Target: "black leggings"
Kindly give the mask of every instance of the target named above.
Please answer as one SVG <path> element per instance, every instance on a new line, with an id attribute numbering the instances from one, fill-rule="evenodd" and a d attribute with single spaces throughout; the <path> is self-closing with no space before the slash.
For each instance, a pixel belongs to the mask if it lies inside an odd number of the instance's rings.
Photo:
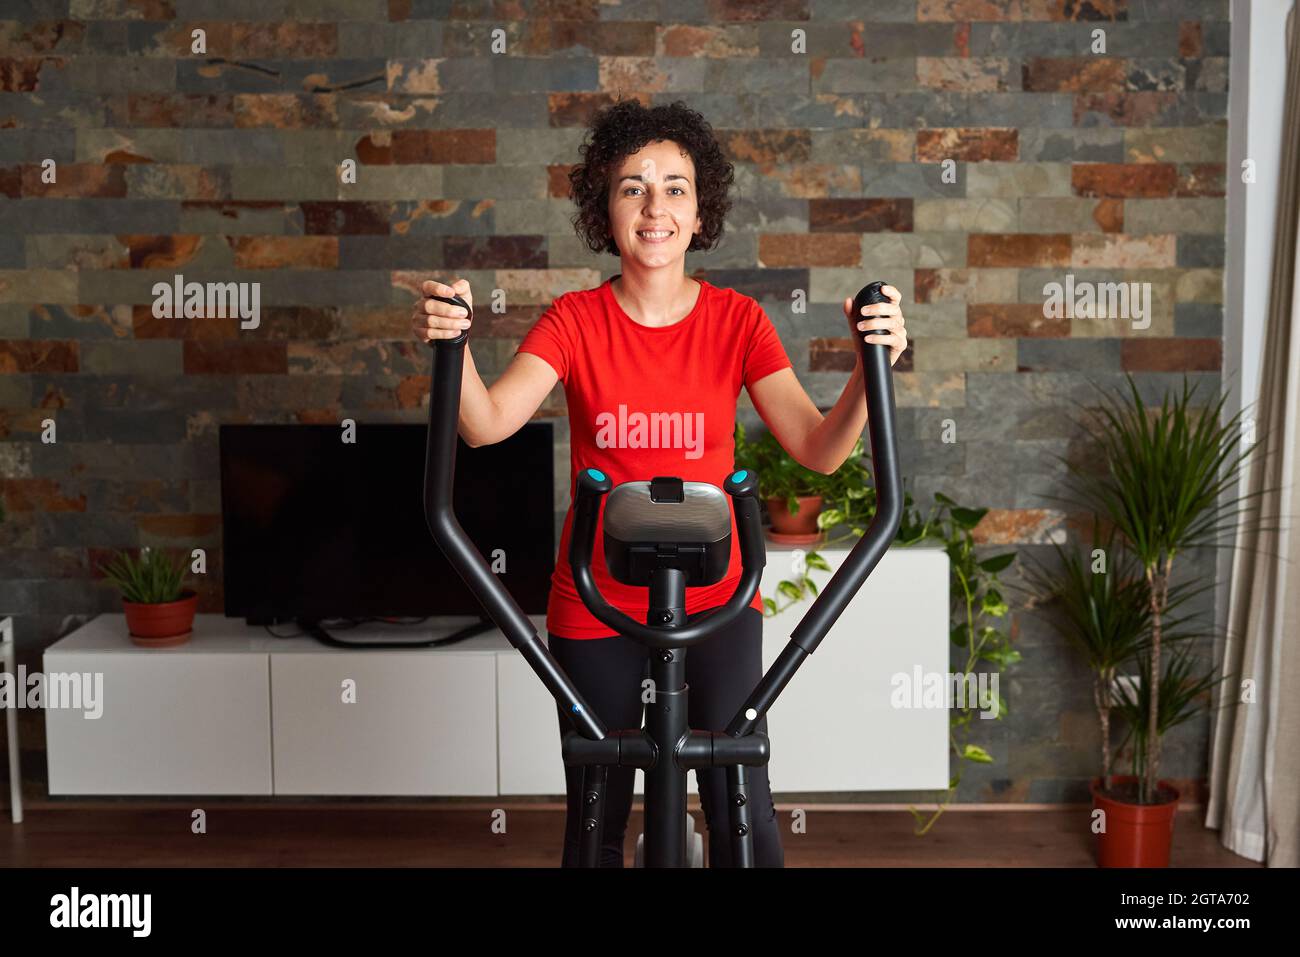
<path id="1" fill-rule="evenodd" d="M 723 731 L 762 676 L 762 614 L 750 606 L 732 624 L 701 643 L 686 649 L 686 677 L 690 728 L 703 731 Z M 592 709 L 611 731 L 642 727 L 641 683 L 649 674 L 648 649 L 623 635 L 579 641 L 548 633 L 548 648 Z M 635 768 L 609 767 L 600 858 L 600 867 L 623 867 L 624 841 L 633 798 Z M 708 834 L 709 867 L 729 867 L 731 854 L 725 768 L 695 771 Z M 766 767 L 749 768 L 755 866 L 784 867 L 784 857 Z M 562 867 L 578 865 L 582 780 L 582 768 L 566 766 L 567 810 Z M 562 734 L 572 727 L 562 709 L 556 707 Z M 767 733 L 766 716 L 757 723 L 756 731 Z"/>

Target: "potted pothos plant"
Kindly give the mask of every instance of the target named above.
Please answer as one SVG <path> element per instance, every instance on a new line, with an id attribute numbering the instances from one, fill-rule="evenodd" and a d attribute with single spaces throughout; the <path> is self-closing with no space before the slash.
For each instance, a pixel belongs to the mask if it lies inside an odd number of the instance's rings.
<path id="1" fill-rule="evenodd" d="M 766 432 L 756 441 L 747 441 L 744 426 L 737 421 L 734 434 L 736 467 L 752 469 L 759 479 L 759 495 L 765 502 L 771 526 L 766 535 L 774 542 L 791 545 L 806 545 L 816 543 L 821 536 L 817 522 L 823 503 L 827 476 L 805 467 L 790 456 L 770 432 Z"/>
<path id="2" fill-rule="evenodd" d="M 973 532 L 989 510 L 963 507 L 943 493 L 934 493 L 934 503 L 924 513 L 915 505 L 910 491 L 905 490 L 903 515 L 895 541 L 900 546 L 942 545 L 950 561 L 950 640 L 961 652 L 965 674 L 974 674 L 978 668 L 1008 668 L 1022 659 L 1001 622 L 1010 610 L 1000 591 L 998 575 L 1016 560 L 1015 550 L 992 555 L 981 554 Z M 877 510 L 876 491 L 861 437 L 841 468 L 813 483 L 824 499 L 815 524 L 824 538 L 817 547 L 855 544 L 865 533 Z M 972 739 L 980 704 L 972 696 L 950 710 L 950 750 L 957 761 L 946 792 L 932 813 L 911 808 L 918 836 L 929 832 L 957 793 L 965 762 L 992 763 L 995 757 Z M 764 595 L 764 616 L 771 617 L 819 593 L 812 571 L 832 571 L 824 556 L 813 550 L 805 554 L 793 578 L 778 582 L 776 598 Z M 1009 712 L 1006 701 L 999 695 L 997 721 Z"/>
<path id="3" fill-rule="evenodd" d="M 1101 521 L 1113 528 L 1122 547 L 1133 556 L 1138 599 L 1145 605 L 1144 637 L 1132 654 L 1138 670 L 1134 681 L 1116 682 L 1110 704 L 1129 723 L 1125 741 L 1132 741 L 1133 775 L 1117 777 L 1105 773 L 1091 782 L 1094 810 L 1104 812 L 1105 828 L 1097 833 L 1099 862 L 1106 866 L 1167 866 L 1172 828 L 1180 793 L 1171 783 L 1159 777 L 1162 737 L 1173 727 L 1189 718 L 1214 682 L 1209 675 L 1194 675 L 1188 653 L 1168 647 L 1180 640 L 1170 614 L 1185 596 L 1174 583 L 1174 558 L 1192 549 L 1225 547 L 1219 537 L 1232 532 L 1256 510 L 1247 501 L 1265 492 L 1233 495 L 1252 446 L 1243 442 L 1242 409 L 1225 422 L 1220 419 L 1226 395 L 1200 409 L 1192 405 L 1196 390 L 1184 375 L 1181 394 L 1164 396 L 1158 408 L 1146 406 L 1131 376 L 1127 376 L 1127 395 L 1115 396 L 1093 384 L 1101 400 L 1098 419 L 1085 414 L 1083 425 L 1097 440 L 1099 468 L 1089 469 L 1067 460 L 1072 494 Z"/>
<path id="4" fill-rule="evenodd" d="M 183 559 L 172 563 L 161 551 L 144 547 L 138 559 L 127 552 L 120 551 L 109 561 L 100 566 L 105 576 L 120 592 L 132 643 L 146 647 L 163 647 L 182 644 L 190 639 L 197 606 L 197 592 L 183 587 L 185 565 Z"/>

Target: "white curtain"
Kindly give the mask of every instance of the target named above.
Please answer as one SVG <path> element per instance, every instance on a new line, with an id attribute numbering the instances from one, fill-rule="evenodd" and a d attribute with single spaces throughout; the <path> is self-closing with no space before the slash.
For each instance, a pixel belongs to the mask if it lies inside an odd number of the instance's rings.
<path id="1" fill-rule="evenodd" d="M 1300 546 L 1300 490 L 1296 482 L 1300 449 L 1300 216 L 1300 31 L 1294 28 L 1295 8 L 1287 18 L 1287 63 L 1281 163 L 1267 324 L 1263 346 L 1259 400 L 1254 410 L 1258 441 L 1244 488 L 1251 493 L 1272 490 L 1250 503 L 1259 506 L 1259 522 L 1275 530 L 1239 532 L 1234 557 L 1223 668 L 1235 678 L 1223 683 L 1212 739 L 1206 826 L 1219 829 L 1223 845 L 1242 855 L 1275 867 L 1300 867 Z"/>

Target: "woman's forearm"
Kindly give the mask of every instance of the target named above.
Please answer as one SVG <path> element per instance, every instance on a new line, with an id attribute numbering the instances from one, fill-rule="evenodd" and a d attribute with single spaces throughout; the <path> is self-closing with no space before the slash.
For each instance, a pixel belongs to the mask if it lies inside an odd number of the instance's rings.
<path id="1" fill-rule="evenodd" d="M 862 434 L 868 419 L 863 366 L 860 357 L 835 405 L 810 432 L 805 440 L 806 460 L 802 464 L 809 468 L 828 474 L 833 473 L 845 462 Z"/>
<path id="2" fill-rule="evenodd" d="M 495 443 L 494 429 L 499 417 L 499 411 L 474 363 L 471 350 L 465 345 L 459 420 L 459 433 L 471 447 Z"/>

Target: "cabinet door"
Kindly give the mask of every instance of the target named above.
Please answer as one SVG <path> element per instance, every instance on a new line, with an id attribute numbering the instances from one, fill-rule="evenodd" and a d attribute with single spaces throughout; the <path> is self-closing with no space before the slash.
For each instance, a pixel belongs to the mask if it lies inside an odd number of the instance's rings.
<path id="1" fill-rule="evenodd" d="M 98 717 L 83 709 L 49 708 L 45 709 L 49 786 L 51 795 L 102 794 L 139 795 L 264 795 L 272 793 L 268 667 L 266 654 L 105 653 L 51 651 L 44 656 L 45 675 L 87 676 L 101 685 L 102 708 Z"/>
<path id="2" fill-rule="evenodd" d="M 497 695 L 500 726 L 498 770 L 500 793 L 504 795 L 564 795 L 566 791 L 564 769 L 560 748 L 559 717 L 554 699 L 520 654 L 512 649 L 497 654 Z"/>
<path id="3" fill-rule="evenodd" d="M 497 793 L 495 653 L 489 652 L 411 651 L 393 650 L 346 655 L 309 652 L 271 655 L 272 719 L 276 794 L 351 795 L 493 795 Z"/>
<path id="4" fill-rule="evenodd" d="M 941 549 L 888 549 L 873 573 L 779 697 L 767 717 L 772 748 L 768 774 L 774 792 L 918 790 L 948 787 L 948 708 L 916 706 L 910 695 L 900 696 L 899 689 L 908 690 L 919 675 L 937 681 L 949 671 L 949 562 Z M 770 668 L 812 602 L 804 600 L 764 620 L 764 666 Z M 790 600 L 776 591 L 779 580 L 792 578 L 792 550 L 771 548 L 761 586 L 762 595 L 783 604 Z M 847 550 L 821 551 L 833 569 L 839 569 Z M 810 575 L 819 586 L 829 580 L 829 573 L 814 570 Z"/>

